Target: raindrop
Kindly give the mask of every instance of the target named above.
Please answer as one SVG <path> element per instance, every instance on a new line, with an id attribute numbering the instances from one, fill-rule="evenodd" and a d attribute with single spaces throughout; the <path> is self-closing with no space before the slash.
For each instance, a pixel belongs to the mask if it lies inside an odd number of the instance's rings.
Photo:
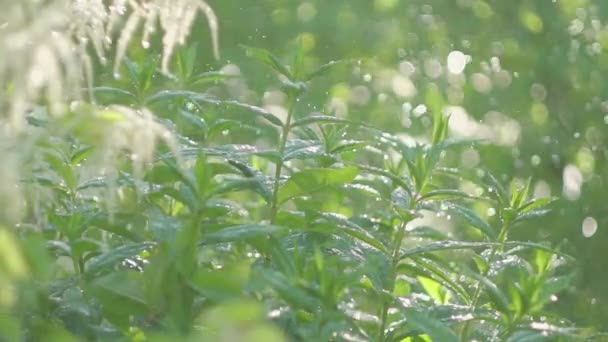
<path id="1" fill-rule="evenodd" d="M 413 111 L 414 116 L 418 117 L 426 113 L 427 112 L 427 108 L 426 105 L 422 104 L 416 106 Z"/>
<path id="2" fill-rule="evenodd" d="M 533 155 L 531 158 L 531 162 L 533 166 L 537 166 L 540 165 L 541 161 L 541 160 L 540 156 L 536 155 Z"/>
<path id="3" fill-rule="evenodd" d="M 119 80 L 121 77 L 120 73 L 116 72 L 113 74 L 113 76 L 115 80 Z"/>
<path id="4" fill-rule="evenodd" d="M 608 124 L 608 115 L 605 115 L 604 118 L 604 123 L 607 124 Z"/>
<path id="5" fill-rule="evenodd" d="M 467 64 L 467 60 L 465 54 L 460 51 L 455 51 L 449 52 L 447 59 L 447 67 L 450 73 L 455 74 L 461 74 L 464 70 Z"/>
<path id="6" fill-rule="evenodd" d="M 496 209 L 492 207 L 488 208 L 487 212 L 487 216 L 492 217 L 496 215 Z"/>
<path id="7" fill-rule="evenodd" d="M 365 74 L 363 77 L 363 80 L 366 82 L 370 82 L 372 79 L 372 75 L 368 73 L 369 74 Z"/>
<path id="8" fill-rule="evenodd" d="M 141 43 L 143 48 L 146 49 L 148 49 L 150 46 L 150 42 L 147 40 L 143 40 Z"/>
<path id="9" fill-rule="evenodd" d="M 580 197 L 581 193 L 581 189 L 583 182 L 583 176 L 580 170 L 576 166 L 569 164 L 564 168 L 563 175 L 563 191 L 566 198 L 570 200 L 576 200 Z"/>
<path id="10" fill-rule="evenodd" d="M 225 129 L 227 130 L 224 130 L 220 133 L 224 136 L 227 136 L 229 134 L 229 130 Z"/>
<path id="11" fill-rule="evenodd" d="M 593 236 L 597 231 L 598 225 L 597 221 L 592 217 L 587 217 L 583 220 L 582 227 L 582 232 L 585 237 L 589 238 Z"/>

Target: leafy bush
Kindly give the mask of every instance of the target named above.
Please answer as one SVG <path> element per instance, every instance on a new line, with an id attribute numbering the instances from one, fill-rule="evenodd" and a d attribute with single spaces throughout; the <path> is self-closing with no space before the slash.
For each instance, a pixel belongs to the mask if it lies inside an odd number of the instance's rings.
<path id="1" fill-rule="evenodd" d="M 234 98 L 231 91 L 248 76 L 203 67 L 195 44 L 177 49 L 170 75 L 168 61 L 174 47 L 173 41 L 161 57 L 146 52 L 125 61 L 119 78 L 114 66 L 96 65 L 97 83 L 91 90 L 97 102 L 78 101 L 59 109 L 46 106 L 54 93 L 15 100 L 40 103 L 27 112 L 25 134 L 7 139 L 2 152 L 13 161 L 3 180 L 4 227 L 0 232 L 0 336 L 7 340 L 84 340 L 169 341 L 177 339 L 221 341 L 334 341 L 506 341 L 569 340 L 592 337 L 593 331 L 579 328 L 555 311 L 554 302 L 573 282 L 577 273 L 573 259 L 557 246 L 509 239 L 511 231 L 528 222 L 541 222 L 551 210 L 554 197 L 532 197 L 530 183 L 500 179 L 482 168 L 458 168 L 453 153 L 488 142 L 450 137 L 441 92 L 431 85 L 426 90 L 426 105 L 433 110 L 432 127 L 421 137 L 414 138 L 388 132 L 369 122 L 361 122 L 329 112 L 311 113 L 307 95 L 334 71 L 364 65 L 368 61 L 344 60 L 313 67 L 301 41 L 290 66 L 266 50 L 243 46 L 243 54 L 274 74 L 277 88 L 285 95 L 283 115 Z M 207 15 L 212 14 L 204 2 L 195 1 Z M 6 89 L 16 84 L 10 77 Z M 56 118 L 48 108 L 61 112 Z"/>

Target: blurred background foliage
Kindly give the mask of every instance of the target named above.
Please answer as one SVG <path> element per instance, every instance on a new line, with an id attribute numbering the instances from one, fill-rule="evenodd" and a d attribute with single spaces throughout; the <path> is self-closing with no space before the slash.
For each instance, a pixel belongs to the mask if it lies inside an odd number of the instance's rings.
<path id="1" fill-rule="evenodd" d="M 281 112 L 281 98 L 271 86 L 273 81 L 268 70 L 247 59 L 238 44 L 267 48 L 279 56 L 292 57 L 297 39 L 301 39 L 307 51 L 307 64 L 316 65 L 324 61 L 349 58 L 360 61 L 316 82 L 306 100 L 311 112 L 324 111 L 371 123 L 389 132 L 417 136 L 431 125 L 430 112 L 438 108 L 452 115 L 451 134 L 472 137 L 490 138 L 494 143 L 463 151 L 460 163 L 464 167 L 482 166 L 507 179 L 533 177 L 536 194 L 562 196 L 555 212 L 542 222 L 518 228 L 512 235 L 517 238 L 546 241 L 563 246 L 577 257 L 581 270 L 577 288 L 561 304 L 563 313 L 581 324 L 608 327 L 608 291 L 608 278 L 602 261 L 608 258 L 606 195 L 607 170 L 606 129 L 608 122 L 608 94 L 604 75 L 608 68 L 608 2 L 576 0 L 533 1 L 529 0 L 456 0 L 452 1 L 414 0 L 261 0 L 256 2 L 218 1 L 212 4 L 221 20 L 221 67 L 239 70 L 249 76 L 246 84 L 233 88 L 234 95 L 242 100 L 263 97 L 263 104 L 272 111 Z M 205 25 L 199 25 L 193 39 L 206 40 Z M 465 55 L 466 67 L 461 71 L 458 51 Z M 212 61 L 210 50 L 202 43 L 200 48 Z M 438 89 L 440 100 L 432 99 Z"/>

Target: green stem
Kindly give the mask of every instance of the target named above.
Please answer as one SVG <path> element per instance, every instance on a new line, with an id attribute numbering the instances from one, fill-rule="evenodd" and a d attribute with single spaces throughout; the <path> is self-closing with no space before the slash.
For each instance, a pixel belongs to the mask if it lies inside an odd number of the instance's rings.
<path id="1" fill-rule="evenodd" d="M 489 267 L 482 274 L 483 278 L 487 276 L 490 270 L 492 264 L 499 250 L 502 251 L 502 245 L 492 249 L 492 251 L 488 258 Z M 477 305 L 481 297 L 482 289 L 482 285 L 479 281 L 477 287 L 473 296 L 470 306 L 473 311 Z M 495 241 L 501 243 L 505 243 L 507 239 L 507 235 L 510 225 L 506 224 L 502 226 L 498 236 Z M 470 327 L 471 325 L 469 320 L 463 326 L 460 336 L 460 341 L 465 341 L 469 333 Z"/>
<path id="2" fill-rule="evenodd" d="M 394 291 L 396 279 L 397 268 L 400 258 L 401 245 L 402 245 L 405 235 L 405 229 L 407 222 L 403 220 L 400 225 L 396 234 L 395 240 L 395 244 L 392 252 L 391 269 L 390 271 L 391 277 L 387 295 L 391 295 Z M 377 341 L 381 342 L 385 340 L 385 331 L 387 323 L 388 311 L 392 302 L 383 297 L 382 304 L 380 314 L 380 325 L 378 333 L 378 337 Z"/>
<path id="3" fill-rule="evenodd" d="M 289 133 L 291 129 L 291 124 L 294 112 L 295 106 L 299 97 L 293 93 L 290 93 L 288 99 L 288 111 L 286 121 L 282 127 L 281 138 L 278 151 L 279 159 L 276 165 L 273 189 L 272 200 L 270 210 L 270 223 L 273 224 L 275 223 L 278 210 L 278 196 L 280 184 L 281 173 L 284 165 L 283 158 L 284 153 Z"/>

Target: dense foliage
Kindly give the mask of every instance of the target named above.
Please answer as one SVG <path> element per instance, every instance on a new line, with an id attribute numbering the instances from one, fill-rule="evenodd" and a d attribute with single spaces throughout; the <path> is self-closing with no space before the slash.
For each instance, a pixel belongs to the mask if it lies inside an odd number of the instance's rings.
<path id="1" fill-rule="evenodd" d="M 238 341 L 562 341 L 605 338 L 603 276 L 593 274 L 600 252 L 586 251 L 588 241 L 601 241 L 601 197 L 604 111 L 608 111 L 598 70 L 603 70 L 607 29 L 601 23 L 605 5 L 576 0 L 554 2 L 459 0 L 454 2 L 381 0 L 285 1 L 141 1 L 64 0 L 0 2 L 7 7 L 0 30 L 2 99 L 0 154 L 0 341 L 168 341 L 179 340 Z"/>

